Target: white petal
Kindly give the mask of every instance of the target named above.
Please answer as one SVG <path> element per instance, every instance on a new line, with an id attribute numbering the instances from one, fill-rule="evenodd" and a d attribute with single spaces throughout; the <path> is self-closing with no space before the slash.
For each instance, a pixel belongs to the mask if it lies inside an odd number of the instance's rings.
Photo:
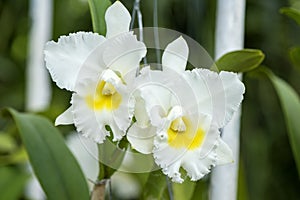
<path id="1" fill-rule="evenodd" d="M 98 81 L 86 80 L 85 82 L 79 83 L 80 87 L 78 87 L 78 93 L 74 93 L 72 97 L 73 114 L 74 118 L 74 124 L 79 132 L 83 134 L 83 136 L 88 137 L 92 139 L 98 143 L 103 143 L 106 137 L 110 135 L 109 130 L 108 132 L 104 126 L 109 125 L 113 131 L 114 136 L 113 140 L 117 140 L 121 139 L 123 135 L 119 129 L 116 125 L 113 119 L 113 113 L 106 110 L 102 110 L 98 111 L 93 109 L 89 107 L 86 101 L 86 97 L 89 95 L 93 95 L 96 90 L 96 88 Z"/>
<path id="2" fill-rule="evenodd" d="M 46 44 L 44 52 L 45 56 L 46 66 L 50 73 L 53 79 L 60 88 L 64 88 L 68 90 L 74 91 L 74 88 L 78 74 L 82 65 L 85 61 L 91 52 L 100 44 L 105 41 L 104 37 L 95 33 L 78 32 L 78 33 L 71 34 L 68 36 L 61 36 L 58 40 L 58 42 L 51 41 Z"/>
<path id="3" fill-rule="evenodd" d="M 55 121 L 55 126 L 62 125 L 66 125 L 75 123 L 73 121 L 72 106 L 70 106 L 70 107 L 57 117 Z"/>
<path id="4" fill-rule="evenodd" d="M 163 173 L 169 176 L 173 182 L 180 183 L 182 183 L 184 181 L 181 177 L 181 173 L 179 172 L 181 165 L 181 161 L 179 160 L 175 162 L 170 165 L 169 166 L 162 169 Z"/>
<path id="5" fill-rule="evenodd" d="M 115 3 L 110 6 L 107 10 L 105 14 L 105 18 L 107 29 L 106 37 L 109 38 L 113 37 L 124 32 L 128 32 L 130 30 L 129 29 L 131 18 L 130 14 L 126 8 L 120 1 L 116 1 Z"/>
<path id="6" fill-rule="evenodd" d="M 134 101 L 129 100 L 129 95 L 127 90 L 127 86 L 123 84 L 120 78 L 112 70 L 108 69 L 103 71 L 99 79 L 91 80 L 89 79 L 83 80 L 77 84 L 77 93 L 74 93 L 72 97 L 73 112 L 74 118 L 74 123 L 77 128 L 78 132 L 82 132 L 84 135 L 93 139 L 99 143 L 103 143 L 106 137 L 109 133 L 104 126 L 109 125 L 113 133 L 113 141 L 117 141 L 121 139 L 124 135 L 130 124 L 134 109 Z M 98 85 L 101 81 L 105 81 L 106 83 L 110 83 L 114 88 L 121 98 L 118 107 L 114 108 L 109 108 L 105 107 L 101 108 L 94 108 L 94 105 L 91 106 Z M 86 99 L 91 97 L 92 102 L 88 103 Z M 97 105 L 102 105 L 103 102 L 98 102 Z"/>
<path id="7" fill-rule="evenodd" d="M 223 123 L 224 126 L 230 121 L 235 111 L 237 111 L 243 99 L 243 95 L 245 92 L 245 88 L 244 84 L 240 81 L 237 74 L 235 73 L 222 71 L 221 73 L 220 71 L 220 75 L 225 93 L 226 99 L 226 109 L 225 107 L 226 112 L 225 117 Z"/>
<path id="8" fill-rule="evenodd" d="M 85 98 L 74 93 L 72 97 L 72 101 L 74 120 L 74 125 L 75 125 L 78 132 L 83 134 L 83 136 L 93 139 L 95 142 L 99 143 L 103 143 L 106 137 L 110 135 L 110 133 L 105 129 L 105 125 L 109 122 L 112 117 L 111 117 L 110 113 L 104 112 L 99 115 L 96 113 L 86 105 Z"/>
<path id="9" fill-rule="evenodd" d="M 233 157 L 233 153 L 230 147 L 220 138 L 219 140 L 219 144 L 216 150 L 217 156 L 217 163 L 215 164 L 219 165 L 222 165 L 230 163 L 232 163 L 234 162 Z"/>
<path id="10" fill-rule="evenodd" d="M 129 91 L 131 91 L 132 90 L 131 85 L 127 85 L 123 84 L 122 80 L 116 74 L 116 73 L 109 69 L 108 69 L 103 72 L 102 78 L 105 82 L 110 83 L 115 87 L 119 94 L 121 94 L 122 98 L 122 99 L 121 103 L 117 109 L 112 111 L 113 119 L 115 123 L 119 130 L 120 130 L 124 133 L 120 134 L 123 136 L 126 131 L 130 125 L 134 112 L 134 106 L 135 102 L 133 97 L 131 96 Z"/>
<path id="11" fill-rule="evenodd" d="M 169 44 L 168 45 L 164 51 L 162 58 L 162 63 L 164 72 L 165 71 L 175 71 L 180 74 L 181 73 L 185 70 L 187 62 L 188 56 L 189 51 L 188 46 L 186 42 L 182 36 L 180 36 L 180 37 Z"/>
<path id="12" fill-rule="evenodd" d="M 150 120 L 148 114 L 146 110 L 145 104 L 145 100 L 140 96 L 140 92 L 138 91 L 134 93 L 135 98 L 135 102 L 134 115 L 135 115 L 136 123 L 139 127 L 144 128 L 148 127 L 150 124 Z"/>
<path id="13" fill-rule="evenodd" d="M 191 179 L 192 181 L 196 181 L 200 179 L 211 171 L 211 167 L 215 166 L 216 160 L 216 152 L 217 151 L 213 150 L 207 156 L 203 158 L 199 158 L 199 152 L 197 151 L 188 152 L 185 156 L 182 161 L 182 167 L 186 170 L 188 175 Z"/>
<path id="14" fill-rule="evenodd" d="M 190 126 L 192 126 L 191 130 L 197 130 L 200 128 L 205 132 L 205 136 L 202 142 L 199 147 L 194 147 L 190 150 L 190 146 L 183 147 L 174 147 L 170 145 L 168 141 L 168 137 L 169 137 L 167 132 L 158 132 L 154 140 L 155 147 L 153 153 L 156 163 L 163 168 L 164 173 L 171 177 L 175 181 L 180 182 L 182 181 L 180 177 L 179 168 L 174 166 L 182 166 L 187 172 L 189 177 L 194 181 L 198 180 L 208 173 L 210 172 L 210 168 L 216 164 L 217 155 L 216 152 L 216 148 L 218 144 L 219 137 L 219 133 L 217 128 L 211 126 L 211 120 L 208 116 L 202 115 L 198 116 L 190 115 L 189 118 L 192 119 Z M 195 127 L 195 123 L 196 123 L 200 123 Z"/>
<path id="15" fill-rule="evenodd" d="M 148 154 L 152 153 L 153 147 L 153 141 L 154 137 L 156 134 L 156 128 L 152 127 L 154 126 L 150 126 L 143 128 L 139 127 L 136 122 L 130 128 L 127 134 L 127 138 L 133 148 L 140 152 L 144 154 Z"/>
<path id="16" fill-rule="evenodd" d="M 191 87 L 193 90 L 197 100 L 198 108 L 199 112 L 209 115 L 213 116 L 213 122 L 219 127 L 223 127 L 231 118 L 234 112 L 239 106 L 243 98 L 243 94 L 245 90 L 243 83 L 238 79 L 237 74 L 230 72 L 222 72 L 219 74 L 206 69 L 195 69 L 191 71 L 186 71 L 184 74 L 185 80 L 192 86 L 198 86 L 196 87 Z"/>
<path id="17" fill-rule="evenodd" d="M 225 95 L 223 89 L 221 80 L 218 75 L 218 74 L 208 70 L 204 69 L 195 69 L 191 71 L 185 71 L 183 75 L 186 82 L 188 82 L 195 98 L 197 108 L 193 105 L 189 107 L 193 110 L 196 108 L 200 112 L 210 116 L 216 117 L 215 113 L 216 109 L 224 111 L 222 118 L 225 114 L 224 108 L 225 102 Z"/>
<path id="18" fill-rule="evenodd" d="M 108 45 L 104 53 L 103 58 L 106 66 L 115 71 L 118 71 L 125 80 L 126 81 L 131 81 L 135 76 L 141 60 L 146 54 L 146 48 L 144 43 L 138 41 L 133 33 L 129 32 L 130 33 L 125 33 L 117 36 L 112 39 L 108 40 Z"/>

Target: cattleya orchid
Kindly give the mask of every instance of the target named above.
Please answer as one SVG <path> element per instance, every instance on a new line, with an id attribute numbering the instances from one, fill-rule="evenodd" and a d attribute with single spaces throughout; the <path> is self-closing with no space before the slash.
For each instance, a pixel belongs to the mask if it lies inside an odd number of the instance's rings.
<path id="1" fill-rule="evenodd" d="M 146 54 L 146 48 L 144 43 L 138 41 L 133 33 L 129 31 L 130 15 L 121 2 L 117 1 L 107 9 L 105 16 L 107 27 L 107 33 L 105 37 L 96 33 L 80 32 L 60 37 L 57 42 L 52 41 L 47 43 L 45 49 L 46 66 L 58 87 L 72 91 L 71 106 L 56 119 L 55 125 L 74 123 L 78 131 L 91 138 L 98 143 L 102 143 L 110 133 L 107 129 L 107 124 L 113 134 L 113 141 L 119 141 L 125 135 L 133 148 L 144 154 L 153 154 L 156 164 L 160 166 L 165 174 L 169 176 L 173 181 L 181 183 L 183 179 L 180 172 L 181 167 L 186 170 L 188 176 L 194 181 L 198 180 L 208 173 L 212 166 L 232 162 L 232 153 L 230 149 L 220 137 L 220 131 L 230 120 L 242 101 L 245 88 L 235 73 L 227 72 L 216 73 L 206 69 L 195 69 L 191 71 L 185 71 L 189 52 L 188 45 L 182 36 L 170 43 L 164 51 L 162 59 L 162 71 L 152 70 L 148 67 L 144 67 L 137 75 L 141 60 Z"/>
<path id="2" fill-rule="evenodd" d="M 133 113 L 134 102 L 130 101 L 129 97 L 126 91 L 129 83 L 135 75 L 140 61 L 146 55 L 146 46 L 141 42 L 137 41 L 136 37 L 129 29 L 131 18 L 129 13 L 122 3 L 117 1 L 108 8 L 105 14 L 107 29 L 106 37 L 95 33 L 80 32 L 60 37 L 57 42 L 51 41 L 46 44 L 45 49 L 45 59 L 47 68 L 58 87 L 69 90 L 73 93 L 70 107 L 56 119 L 55 125 L 74 123 L 78 131 L 100 143 L 104 141 L 106 136 L 110 134 L 105 125 L 109 125 L 113 133 L 113 140 L 118 141 L 124 136 L 126 131 L 130 124 Z"/>
<path id="3" fill-rule="evenodd" d="M 225 126 L 231 118 L 233 114 L 238 108 L 243 98 L 243 94 L 245 90 L 243 83 L 239 80 L 237 74 L 229 72 L 220 72 L 219 74 L 206 69 L 195 69 L 191 71 L 185 71 L 189 50 L 184 38 L 180 37 L 168 45 L 164 52 L 162 59 L 162 71 L 156 71 L 145 68 L 141 71 L 141 75 L 137 78 L 139 82 L 140 86 L 136 93 L 136 107 L 139 111 L 135 113 L 137 122 L 131 126 L 127 136 L 128 139 L 136 150 L 145 153 L 153 153 L 155 161 L 162 168 L 163 172 L 176 182 L 183 182 L 180 171 L 181 167 L 186 170 L 188 176 L 194 181 L 198 180 L 210 171 L 211 166 L 232 162 L 232 153 L 230 149 L 220 137 L 219 129 Z"/>

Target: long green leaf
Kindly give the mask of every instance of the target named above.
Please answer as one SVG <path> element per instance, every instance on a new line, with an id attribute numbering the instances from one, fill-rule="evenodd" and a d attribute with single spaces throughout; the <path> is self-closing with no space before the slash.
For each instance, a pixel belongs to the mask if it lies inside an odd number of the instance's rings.
<path id="1" fill-rule="evenodd" d="M 155 171 L 151 172 L 145 185 L 143 190 L 142 199 L 147 200 L 152 200 L 156 199 L 165 200 L 169 199 L 167 187 L 167 180 L 165 175 L 159 170 L 157 171 Z"/>
<path id="2" fill-rule="evenodd" d="M 280 11 L 283 15 L 284 14 L 294 20 L 295 20 L 298 25 L 300 25 L 300 10 L 296 8 L 290 7 L 284 7 L 286 8 L 281 8 Z"/>
<path id="3" fill-rule="evenodd" d="M 3 200 L 14 200 L 19 199 L 23 191 L 26 182 L 29 176 L 23 172 L 16 170 L 12 168 L 5 167 L 1 167 L 0 170 L 0 199 Z"/>
<path id="4" fill-rule="evenodd" d="M 62 136 L 60 134 L 58 130 L 54 127 L 50 121 L 40 116 L 29 114 L 23 114 L 11 109 L 8 109 L 15 121 L 23 142 L 28 153 L 30 161 L 33 167 L 35 173 L 49 199 L 58 200 L 56 199 L 89 200 L 89 192 L 86 180 L 77 162 L 67 147 Z"/>
<path id="5" fill-rule="evenodd" d="M 200 180 L 196 183 L 196 184 L 193 195 L 192 196 L 191 200 L 206 200 L 210 199 L 208 197 L 209 185 L 207 179 L 202 179 Z"/>
<path id="6" fill-rule="evenodd" d="M 233 51 L 226 54 L 216 61 L 216 65 L 219 70 L 222 71 L 242 72 L 246 72 L 254 69 L 259 66 L 264 59 L 264 55 L 262 51 L 254 49 L 245 49 L 243 50 Z"/>
<path id="7" fill-rule="evenodd" d="M 300 179 L 300 125 L 299 121 L 300 113 L 300 100 L 298 95 L 294 89 L 288 84 L 286 82 L 275 75 L 269 70 L 265 68 L 264 67 L 263 71 L 268 77 L 271 81 L 278 95 L 282 108 L 289 136 L 289 139 L 294 156 L 295 161 L 297 166 L 299 177 Z"/>
<path id="8" fill-rule="evenodd" d="M 93 27 L 94 32 L 96 32 L 102 35 L 105 35 L 106 33 L 106 27 L 105 18 L 104 18 L 106 10 L 111 4 L 112 3 L 108 0 L 88 0 L 91 14 Z"/>

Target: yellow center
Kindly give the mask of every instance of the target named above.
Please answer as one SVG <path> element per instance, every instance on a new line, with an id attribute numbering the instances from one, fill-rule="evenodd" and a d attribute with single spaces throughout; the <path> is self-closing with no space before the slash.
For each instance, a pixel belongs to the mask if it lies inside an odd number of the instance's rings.
<path id="1" fill-rule="evenodd" d="M 204 131 L 200 128 L 199 128 L 195 131 L 192 127 L 192 125 L 190 121 L 185 117 L 181 117 L 174 120 L 173 120 L 167 132 L 168 136 L 168 143 L 171 147 L 178 148 L 187 148 L 188 150 L 192 150 L 198 148 L 202 143 L 205 135 Z"/>
<path id="2" fill-rule="evenodd" d="M 122 96 L 118 93 L 113 85 L 104 81 L 101 81 L 97 86 L 95 95 L 91 95 L 87 96 L 85 100 L 89 107 L 95 110 L 102 110 L 104 109 L 109 110 L 113 110 L 118 108 L 122 100 Z"/>

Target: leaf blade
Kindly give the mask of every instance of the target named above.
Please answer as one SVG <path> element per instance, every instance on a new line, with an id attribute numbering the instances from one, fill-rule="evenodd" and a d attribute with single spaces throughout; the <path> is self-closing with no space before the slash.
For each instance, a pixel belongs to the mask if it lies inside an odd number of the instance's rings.
<path id="1" fill-rule="evenodd" d="M 23 172 L 18 171 L 11 168 L 5 167 L 1 167 L 0 170 L 0 199 L 11 200 L 19 199 L 21 195 L 26 182 L 29 176 Z"/>
<path id="2" fill-rule="evenodd" d="M 36 115 L 19 113 L 12 109 L 8 109 L 15 121 L 29 156 L 29 158 L 35 173 L 49 199 L 80 199 L 89 200 L 89 193 L 87 183 L 81 170 L 77 162 L 65 144 L 63 138 L 55 127 L 54 128 L 51 122 L 44 118 Z"/>
<path id="3" fill-rule="evenodd" d="M 272 83 L 278 95 L 283 112 L 284 117 L 287 128 L 289 139 L 296 164 L 298 171 L 299 179 L 300 177 L 300 124 L 298 119 L 300 115 L 300 100 L 298 95 L 294 89 L 287 83 L 283 80 L 278 77 L 269 70 L 266 68 L 264 68 L 263 71 L 268 77 Z"/>
<path id="4" fill-rule="evenodd" d="M 106 32 L 106 28 L 105 15 L 106 10 L 111 4 L 112 3 L 108 0 L 88 0 L 89 5 L 92 19 L 93 28 L 94 32 L 96 32 L 100 34 L 105 36 Z"/>
<path id="5" fill-rule="evenodd" d="M 151 199 L 158 199 L 165 200 L 169 199 L 169 197 L 167 187 L 167 179 L 165 175 L 159 170 L 157 171 L 152 171 L 149 175 L 148 179 L 145 185 L 143 190 L 142 199 L 146 200 Z"/>
<path id="6" fill-rule="evenodd" d="M 287 16 L 292 19 L 299 25 L 300 25 L 300 10 L 293 7 L 285 7 L 280 9 L 280 13 L 281 13 Z"/>
<path id="7" fill-rule="evenodd" d="M 216 65 L 219 70 L 223 71 L 242 72 L 246 72 L 252 70 L 256 68 L 261 64 L 265 57 L 262 51 L 254 49 L 246 49 L 242 50 L 234 51 L 228 53 L 224 55 L 216 61 Z"/>

